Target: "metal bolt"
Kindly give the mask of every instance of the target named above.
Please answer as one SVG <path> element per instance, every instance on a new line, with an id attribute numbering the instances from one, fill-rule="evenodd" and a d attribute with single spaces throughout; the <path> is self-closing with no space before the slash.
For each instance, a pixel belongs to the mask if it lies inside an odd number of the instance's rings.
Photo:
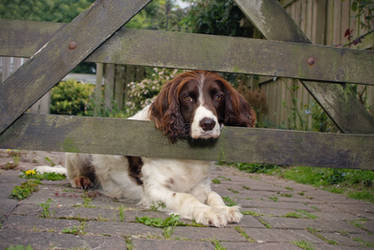
<path id="1" fill-rule="evenodd" d="M 315 61 L 315 58 L 314 57 L 310 57 L 307 59 L 307 63 L 310 65 L 314 65 Z"/>
<path id="2" fill-rule="evenodd" d="M 75 41 L 71 41 L 69 44 L 68 48 L 71 50 L 73 50 L 77 47 L 77 43 Z"/>

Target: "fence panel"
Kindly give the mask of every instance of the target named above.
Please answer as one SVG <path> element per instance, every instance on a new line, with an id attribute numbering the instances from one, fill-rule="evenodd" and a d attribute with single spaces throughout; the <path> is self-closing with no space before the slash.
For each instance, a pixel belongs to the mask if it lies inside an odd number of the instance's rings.
<path id="1" fill-rule="evenodd" d="M 20 67 L 23 63 L 27 61 L 27 59 L 26 58 L 4 57 L 0 57 L 0 78 L 1 82 L 5 81 L 10 75 Z M 29 109 L 28 112 L 40 114 L 49 114 L 50 98 L 50 92 L 47 93 Z"/>
<path id="2" fill-rule="evenodd" d="M 345 35 L 346 30 L 351 30 L 353 39 L 354 38 L 364 34 L 369 31 L 361 26 L 358 21 L 357 13 L 353 12 L 351 8 L 352 0 L 342 1 L 312 0 L 298 0 L 294 1 L 281 1 L 284 5 L 288 14 L 293 18 L 296 23 L 313 43 L 341 47 L 351 42 Z M 280 79 L 276 82 L 268 82 L 260 86 L 264 89 L 269 107 L 269 112 L 264 117 L 273 127 L 286 127 L 290 128 L 289 118 L 295 110 L 294 106 L 287 104 L 293 103 L 288 99 L 273 98 L 278 94 L 287 98 L 291 98 L 291 93 L 286 94 L 283 92 L 290 92 L 289 84 L 290 80 L 286 79 Z M 295 96 L 297 103 L 297 107 L 301 113 L 305 115 L 305 122 L 310 130 L 312 126 L 312 119 L 311 115 L 306 115 L 310 112 L 310 108 L 313 103 L 313 99 L 305 88 L 301 84 L 297 83 L 298 84 Z M 362 99 L 369 108 L 371 114 L 374 115 L 374 86 L 359 86 L 358 91 L 363 93 Z M 359 48 L 369 48 L 374 46 L 374 42 L 353 46 Z M 277 86 L 278 82 L 281 87 Z"/>

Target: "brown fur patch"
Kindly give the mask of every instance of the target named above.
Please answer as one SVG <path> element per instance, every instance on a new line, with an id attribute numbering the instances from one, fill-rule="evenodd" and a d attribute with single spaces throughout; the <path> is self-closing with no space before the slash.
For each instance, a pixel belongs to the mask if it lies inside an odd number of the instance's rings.
<path id="1" fill-rule="evenodd" d="M 129 176 L 133 178 L 139 186 L 143 184 L 143 181 L 141 180 L 142 174 L 141 170 L 144 163 L 143 162 L 141 158 L 142 157 L 126 156 L 128 160 L 129 166 Z"/>

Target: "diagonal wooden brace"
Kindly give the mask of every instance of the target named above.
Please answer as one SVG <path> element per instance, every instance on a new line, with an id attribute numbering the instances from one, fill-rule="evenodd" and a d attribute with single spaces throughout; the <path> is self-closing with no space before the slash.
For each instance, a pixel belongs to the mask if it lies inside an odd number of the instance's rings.
<path id="1" fill-rule="evenodd" d="M 309 81 L 300 81 L 303 85 L 319 104 L 342 132 L 347 133 L 374 133 L 374 119 L 352 93 L 345 93 L 342 86 Z M 310 41 L 285 11 L 278 1 L 274 0 L 234 0 L 238 5 L 246 16 L 251 20 L 267 39 L 272 40 L 290 41 L 297 42 L 310 43 Z"/>
<path id="2" fill-rule="evenodd" d="M 0 86 L 0 134 L 51 88 L 77 65 L 93 52 L 97 48 L 150 2 L 152 0 L 97 0 L 89 9 L 82 13 L 71 22 L 57 31 L 53 37 L 20 68 L 5 81 Z"/>

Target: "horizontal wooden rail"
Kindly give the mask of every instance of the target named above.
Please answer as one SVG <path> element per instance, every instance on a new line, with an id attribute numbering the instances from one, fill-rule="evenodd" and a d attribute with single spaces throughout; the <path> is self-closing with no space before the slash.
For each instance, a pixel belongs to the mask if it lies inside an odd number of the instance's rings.
<path id="1" fill-rule="evenodd" d="M 167 138 L 154 128 L 151 122 L 118 119 L 47 115 L 40 115 L 24 114 L 8 129 L 0 137 L 0 148 L 10 148 L 34 150 L 111 154 L 169 158 L 180 158 L 200 160 L 220 160 L 242 162 L 260 162 L 287 165 L 322 166 L 322 167 L 374 169 L 374 135 L 337 134 L 282 130 L 224 127 L 221 137 L 215 141 L 203 141 L 199 143 L 194 143 L 186 141 L 180 141 L 175 144 L 170 144 Z"/>
<path id="2" fill-rule="evenodd" d="M 287 77 L 317 81 L 362 83 L 360 84 L 374 85 L 374 51 L 362 51 L 307 44 L 242 38 L 185 33 L 144 30 L 133 30 L 123 28 L 92 54 L 87 60 L 94 62 L 141 65 L 189 69 L 201 69 L 217 71 L 254 74 Z M 0 41 L 0 55 L 9 56 L 30 57 L 41 47 L 62 24 L 22 21 L 16 21 L 0 20 L 0 27 L 1 32 Z"/>

